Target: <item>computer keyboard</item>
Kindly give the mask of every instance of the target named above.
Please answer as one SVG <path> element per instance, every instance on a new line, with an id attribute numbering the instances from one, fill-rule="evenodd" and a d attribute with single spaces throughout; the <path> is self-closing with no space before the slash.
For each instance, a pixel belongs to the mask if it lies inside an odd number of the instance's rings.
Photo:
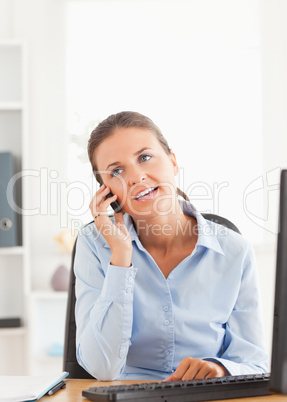
<path id="1" fill-rule="evenodd" d="M 93 387 L 82 391 L 82 395 L 91 401 L 100 402 L 108 401 L 153 402 L 181 402 L 204 401 L 222 399 L 268 395 L 271 393 L 269 389 L 270 383 L 270 374 L 258 374 L 252 375 L 229 376 L 218 378 L 198 380 L 189 380 L 183 381 L 142 383 L 129 385 L 118 385 L 106 387 Z"/>

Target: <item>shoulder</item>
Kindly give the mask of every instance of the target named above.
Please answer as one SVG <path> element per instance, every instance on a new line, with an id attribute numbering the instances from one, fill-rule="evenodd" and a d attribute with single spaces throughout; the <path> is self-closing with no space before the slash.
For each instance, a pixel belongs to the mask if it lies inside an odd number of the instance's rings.
<path id="1" fill-rule="evenodd" d="M 217 252 L 223 256 L 233 258 L 244 258 L 253 251 L 250 242 L 243 236 L 234 230 L 224 225 L 225 221 L 230 222 L 223 218 L 219 217 L 223 224 L 215 222 L 216 221 L 210 219 L 210 214 L 205 217 L 189 202 L 183 201 L 181 204 L 184 211 L 187 215 L 195 217 L 197 221 L 198 239 L 198 244 L 204 246 Z"/>
<path id="2" fill-rule="evenodd" d="M 215 237 L 221 248 L 225 256 L 230 259 L 241 259 L 243 263 L 250 260 L 254 258 L 253 248 L 249 240 L 242 235 L 233 230 L 228 228 L 223 225 L 207 220 L 205 221 L 210 225 L 213 236 Z"/>
<path id="3" fill-rule="evenodd" d="M 104 238 L 100 232 L 96 227 L 93 220 L 91 222 L 82 227 L 79 232 L 77 238 L 77 247 L 84 246 L 91 248 L 91 249 L 95 249 L 107 246 L 107 244 Z"/>

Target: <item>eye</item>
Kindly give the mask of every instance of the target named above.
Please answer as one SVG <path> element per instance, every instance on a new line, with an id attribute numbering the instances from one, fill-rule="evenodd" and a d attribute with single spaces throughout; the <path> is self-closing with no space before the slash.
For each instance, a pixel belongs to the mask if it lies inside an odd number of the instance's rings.
<path id="1" fill-rule="evenodd" d="M 123 170 L 124 169 L 116 168 L 111 171 L 111 176 L 114 177 L 118 176 Z"/>
<path id="2" fill-rule="evenodd" d="M 139 158 L 141 162 L 145 162 L 149 160 L 151 157 L 152 159 L 152 156 L 148 154 L 141 154 Z"/>

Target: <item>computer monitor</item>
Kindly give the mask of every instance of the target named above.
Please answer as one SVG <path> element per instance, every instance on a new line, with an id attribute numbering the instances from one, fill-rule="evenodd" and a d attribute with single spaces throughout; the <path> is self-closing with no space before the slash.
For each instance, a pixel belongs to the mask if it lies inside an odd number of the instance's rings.
<path id="1" fill-rule="evenodd" d="M 277 246 L 276 279 L 275 290 L 274 320 L 273 325 L 272 360 L 271 361 L 271 377 L 270 386 L 272 390 L 285 394 L 287 394 L 287 170 L 281 170 L 280 189 L 279 223 Z"/>

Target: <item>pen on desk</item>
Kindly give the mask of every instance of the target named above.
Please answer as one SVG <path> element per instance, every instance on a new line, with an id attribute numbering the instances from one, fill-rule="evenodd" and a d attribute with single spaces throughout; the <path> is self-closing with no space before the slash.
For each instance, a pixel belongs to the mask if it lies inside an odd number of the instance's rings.
<path id="1" fill-rule="evenodd" d="M 62 381 L 56 385 L 48 391 L 48 395 L 52 395 L 58 391 L 59 390 L 63 388 L 65 388 L 66 384 L 66 383 Z"/>

